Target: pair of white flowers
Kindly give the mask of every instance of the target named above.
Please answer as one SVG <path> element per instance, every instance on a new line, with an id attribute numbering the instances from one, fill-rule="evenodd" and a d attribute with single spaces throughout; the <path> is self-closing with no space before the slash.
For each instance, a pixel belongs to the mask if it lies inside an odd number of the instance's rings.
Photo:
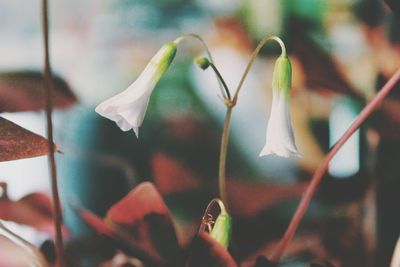
<path id="1" fill-rule="evenodd" d="M 175 56 L 177 48 L 178 40 L 165 44 L 150 61 L 138 78 L 124 91 L 100 104 L 96 108 L 96 112 L 105 117 L 116 122 L 120 129 L 124 131 L 133 130 L 138 137 L 138 130 L 142 123 L 145 115 L 151 94 L 159 80 L 169 67 Z M 277 60 L 275 64 L 273 79 L 273 95 L 271 112 L 267 128 L 266 143 L 259 156 L 274 154 L 285 157 L 298 154 L 294 139 L 294 135 L 291 122 L 290 109 L 291 67 L 290 62 L 287 56 L 283 54 Z"/>

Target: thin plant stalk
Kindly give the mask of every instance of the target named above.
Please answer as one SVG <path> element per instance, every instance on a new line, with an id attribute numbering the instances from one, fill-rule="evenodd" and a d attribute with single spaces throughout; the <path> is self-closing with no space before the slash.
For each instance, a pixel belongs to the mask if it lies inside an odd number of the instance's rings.
<path id="1" fill-rule="evenodd" d="M 218 78 L 222 80 L 220 82 L 227 91 L 227 95 L 229 98 L 225 97 L 224 102 L 227 108 L 224 124 L 220 150 L 219 167 L 219 174 L 218 178 L 219 188 L 219 194 L 221 199 L 225 205 L 228 210 L 227 194 L 226 187 L 226 166 L 227 150 L 228 146 L 230 125 L 232 113 L 233 109 L 237 102 L 238 95 L 246 78 L 249 71 L 261 49 L 268 41 L 273 40 L 277 41 L 280 45 L 282 50 L 282 54 L 286 56 L 286 49 L 284 44 L 280 38 L 275 36 L 267 36 L 262 39 L 252 54 L 250 59 L 243 74 L 232 99 L 231 98 L 228 90 L 220 74 L 213 63 L 211 65 Z"/>
<path id="2" fill-rule="evenodd" d="M 273 262 L 278 263 L 285 251 L 289 243 L 293 237 L 306 212 L 307 208 L 321 181 L 328 168 L 330 162 L 339 150 L 354 133 L 365 121 L 375 109 L 377 109 L 383 100 L 394 87 L 400 79 L 400 68 L 389 80 L 361 112 L 357 118 L 337 142 L 325 157 L 315 172 L 308 186 L 290 223 L 284 235 L 279 243 L 270 260 Z"/>
<path id="3" fill-rule="evenodd" d="M 231 120 L 232 110 L 234 106 L 230 104 L 231 102 L 232 101 L 227 101 L 226 106 L 227 104 L 227 109 L 224 123 L 223 132 L 222 136 L 220 149 L 219 166 L 218 184 L 219 186 L 219 194 L 222 201 L 225 205 L 228 210 L 227 194 L 226 187 L 226 161 L 228 145 L 229 137 L 229 132 L 230 124 Z"/>
<path id="4" fill-rule="evenodd" d="M 177 38 L 174 42 L 178 43 L 184 39 L 189 38 L 193 38 L 199 40 L 202 44 L 210 61 L 210 65 L 213 70 L 218 82 L 219 86 L 224 102 L 227 107 L 227 112 L 225 118 L 223 132 L 221 141 L 219 162 L 218 183 L 218 187 L 219 195 L 222 201 L 227 208 L 226 180 L 225 177 L 226 167 L 227 147 L 228 149 L 229 131 L 230 123 L 231 119 L 232 109 L 234 107 L 234 103 L 231 99 L 231 95 L 229 89 L 226 84 L 222 76 L 215 65 L 210 51 L 207 45 L 203 39 L 199 35 L 192 33 L 188 34 L 185 34 Z"/>
<path id="5" fill-rule="evenodd" d="M 48 4 L 47 0 L 42 0 L 42 25 L 44 48 L 44 68 L 45 92 L 44 96 L 45 100 L 45 107 L 47 126 L 48 150 L 49 148 L 48 155 L 49 167 L 51 178 L 51 187 L 53 202 L 53 213 L 55 233 L 56 233 L 55 240 L 57 259 L 57 266 L 62 267 L 64 266 L 62 228 L 62 217 L 60 201 L 58 190 L 57 175 L 56 165 L 54 151 L 55 153 L 55 145 L 53 139 L 52 112 L 52 91 L 54 91 L 52 75 L 51 70 L 49 50 L 49 38 L 48 30 L 49 26 L 48 19 Z"/>
<path id="6" fill-rule="evenodd" d="M 197 34 L 193 33 L 188 33 L 190 34 L 185 34 L 179 37 L 174 41 L 178 43 L 181 41 L 185 39 L 191 38 L 196 39 L 201 43 L 211 63 L 214 65 L 214 60 L 210 51 L 206 43 L 202 37 Z M 218 77 L 218 73 L 215 73 L 219 85 L 220 91 L 224 99 L 228 98 L 229 93 L 228 95 L 224 89 L 225 89 L 223 85 L 223 81 L 219 79 L 222 77 Z"/>
<path id="7" fill-rule="evenodd" d="M 230 101 L 231 99 L 231 95 L 227 85 L 221 74 L 214 64 L 215 63 L 210 62 L 210 67 L 212 68 L 218 79 L 222 85 L 225 92 L 224 100 L 226 101 Z"/>
<path id="8" fill-rule="evenodd" d="M 233 99 L 236 103 L 240 91 L 245 80 L 251 68 L 261 49 L 268 41 L 273 40 L 274 40 L 279 43 L 280 46 L 282 51 L 282 55 L 286 56 L 286 50 L 285 46 L 283 42 L 280 38 L 276 36 L 271 35 L 263 38 L 259 43 L 256 48 L 253 52 L 244 72 L 238 85 L 234 95 Z"/>
<path id="9" fill-rule="evenodd" d="M 205 231 L 205 230 L 209 223 L 208 218 L 214 205 L 218 205 L 220 209 L 220 214 L 226 214 L 227 212 L 224 204 L 221 199 L 215 198 L 211 200 L 211 201 L 208 205 L 205 211 L 202 219 L 202 223 L 200 227 L 198 232 L 199 234 Z M 208 228 L 208 229 L 211 233 L 211 229 Z"/>

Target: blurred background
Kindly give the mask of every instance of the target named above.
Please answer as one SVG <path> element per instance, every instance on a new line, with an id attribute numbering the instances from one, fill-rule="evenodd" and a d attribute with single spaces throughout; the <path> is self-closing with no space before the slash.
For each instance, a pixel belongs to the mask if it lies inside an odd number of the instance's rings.
<path id="1" fill-rule="evenodd" d="M 192 63 L 193 57 L 205 54 L 199 42 L 188 40 L 178 45 L 177 57 L 153 93 L 139 139 L 131 132 L 123 132 L 112 122 L 94 112 L 95 105 L 129 87 L 161 45 L 185 33 L 196 33 L 202 36 L 210 48 L 216 64 L 231 90 L 235 89 L 255 46 L 265 35 L 276 34 L 284 40 L 293 65 L 292 116 L 300 157 L 284 159 L 273 156 L 258 157 L 265 141 L 265 133 L 270 107 L 273 63 L 281 51 L 275 43 L 268 43 L 262 50 L 246 81 L 233 115 L 227 167 L 229 201 L 234 221 L 234 242 L 232 252 L 245 267 L 260 254 L 269 254 L 283 233 L 295 209 L 305 185 L 325 154 L 351 123 L 365 104 L 400 66 L 400 34 L 398 6 L 397 1 L 365 0 L 219 0 L 163 0 L 50 1 L 50 41 L 52 70 L 67 83 L 59 87 L 75 96 L 77 102 L 54 111 L 55 141 L 62 152 L 57 159 L 65 222 L 70 234 L 69 242 L 73 248 L 78 241 L 85 245 L 78 254 L 82 262 L 97 262 L 101 260 L 90 248 L 90 238 L 95 234 L 75 214 L 73 205 L 77 203 L 103 217 L 110 206 L 125 195 L 140 181 L 153 181 L 166 200 L 174 218 L 180 244 L 188 244 L 197 230 L 198 223 L 209 200 L 217 194 L 218 155 L 225 108 L 219 96 L 218 84 L 210 70 L 203 71 Z M 311 262 L 330 262 L 335 266 L 388 266 L 400 231 L 400 216 L 398 211 L 400 183 L 400 88 L 395 88 L 379 110 L 349 141 L 333 160 L 298 234 L 291 245 L 282 266 L 306 266 Z M 43 54 L 40 18 L 40 1 L 0 0 L 0 72 L 24 76 L 42 71 Z M 17 200 L 33 192 L 49 193 L 49 181 L 46 157 L 0 162 L 0 180 L 6 183 L 9 199 Z M 45 117 L 42 111 L 4 112 L 0 115 L 40 135 L 45 135 Z M 29 238 L 40 244 L 47 238 L 30 233 Z M 0 77 L 0 93 L 5 91 L 6 75 Z M 34 81 L 25 86 L 34 86 Z"/>

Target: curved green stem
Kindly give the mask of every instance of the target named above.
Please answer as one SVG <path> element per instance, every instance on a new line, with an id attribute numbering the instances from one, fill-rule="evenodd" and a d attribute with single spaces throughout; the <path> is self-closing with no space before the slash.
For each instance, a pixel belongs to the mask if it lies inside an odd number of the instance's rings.
<path id="1" fill-rule="evenodd" d="M 253 52 L 244 72 L 244 73 L 238 85 L 233 98 L 234 102 L 237 102 L 238 95 L 247 76 L 249 72 L 249 71 L 253 64 L 261 49 L 267 42 L 271 40 L 276 40 L 274 41 L 278 42 L 281 47 L 283 56 L 286 56 L 286 50 L 285 46 L 283 42 L 279 37 L 275 36 L 266 36 L 261 40 L 256 48 Z"/>
<path id="2" fill-rule="evenodd" d="M 175 39 L 174 43 L 175 42 L 177 44 L 183 40 L 186 39 L 193 38 L 199 40 L 204 48 L 205 51 L 210 62 L 214 65 L 214 61 L 210 51 L 206 43 L 201 36 L 198 35 L 194 33 L 190 33 L 188 34 L 184 34 Z M 222 82 L 219 78 L 216 72 L 215 74 L 217 78 L 220 90 L 221 93 L 224 99 L 228 97 L 228 96 L 225 91 Z"/>
<path id="3" fill-rule="evenodd" d="M 227 106 L 227 110 L 224 125 L 222 137 L 220 150 L 219 169 L 219 176 L 218 180 L 219 184 L 219 194 L 223 202 L 227 206 L 226 180 L 225 176 L 226 174 L 226 161 L 228 144 L 229 136 L 229 131 L 232 112 L 233 107 L 235 106 L 237 101 L 238 95 L 246 78 L 249 71 L 261 49 L 269 40 L 273 40 L 277 41 L 280 45 L 282 50 L 282 55 L 286 56 L 286 50 L 285 46 L 283 42 L 279 37 L 275 36 L 267 36 L 262 39 L 254 51 L 247 65 L 243 75 L 238 85 L 233 98 L 225 98 L 225 105 Z M 213 68 L 217 76 L 220 73 Z"/>
<path id="4" fill-rule="evenodd" d="M 217 76 L 217 77 L 222 84 L 226 94 L 226 98 L 224 99 L 231 100 L 231 95 L 227 85 L 225 81 L 219 71 L 216 67 L 211 61 L 210 64 L 210 65 L 213 70 Z"/>
<path id="5" fill-rule="evenodd" d="M 220 210 L 220 214 L 227 214 L 227 212 L 224 204 L 222 200 L 217 198 L 215 198 L 211 200 L 207 207 L 205 211 L 202 219 L 202 223 L 199 229 L 199 233 L 204 232 L 206 225 L 207 227 L 208 221 L 208 215 L 210 214 L 211 210 L 216 203 L 219 206 Z"/>
<path id="6" fill-rule="evenodd" d="M 210 62 L 210 66 L 211 66 L 215 74 L 219 84 L 220 90 L 224 100 L 224 102 L 227 107 L 227 111 L 225 119 L 222 137 L 220 151 L 219 166 L 218 185 L 219 191 L 219 195 L 223 203 L 227 206 L 226 182 L 225 175 L 227 151 L 229 136 L 229 130 L 232 110 L 235 101 L 231 101 L 231 95 L 229 90 L 222 76 L 218 70 L 215 65 L 210 51 L 204 40 L 198 35 L 193 33 L 185 34 L 179 37 L 174 41 L 176 44 L 187 38 L 195 38 L 201 42 L 205 50 Z"/>

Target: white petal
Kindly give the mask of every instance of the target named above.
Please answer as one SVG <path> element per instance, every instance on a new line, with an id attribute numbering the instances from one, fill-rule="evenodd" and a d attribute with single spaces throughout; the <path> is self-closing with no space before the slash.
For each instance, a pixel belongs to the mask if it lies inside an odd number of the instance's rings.
<path id="1" fill-rule="evenodd" d="M 260 156 L 263 156 L 271 154 L 275 154 L 282 157 L 288 157 L 291 155 L 297 155 L 298 153 L 295 143 L 293 130 L 292 129 L 290 112 L 289 107 L 289 100 L 285 94 L 284 90 L 273 89 L 273 97 L 271 111 L 267 129 L 266 139 L 266 143 L 264 147 L 260 153 Z"/>
<path id="2" fill-rule="evenodd" d="M 132 127 L 132 129 L 134 132 L 137 138 L 139 138 L 139 130 L 138 132 L 139 128 L 137 127 Z"/>
<path id="3" fill-rule="evenodd" d="M 122 131 L 127 131 L 132 129 L 138 137 L 138 129 L 142 124 L 149 102 L 150 96 L 161 76 L 167 69 L 175 54 L 176 48 L 176 44 L 168 43 L 162 47 L 154 57 L 150 61 L 143 71 L 139 76 L 126 90 L 103 102 L 96 107 L 95 111 L 101 115 L 111 120 L 115 121 Z"/>

